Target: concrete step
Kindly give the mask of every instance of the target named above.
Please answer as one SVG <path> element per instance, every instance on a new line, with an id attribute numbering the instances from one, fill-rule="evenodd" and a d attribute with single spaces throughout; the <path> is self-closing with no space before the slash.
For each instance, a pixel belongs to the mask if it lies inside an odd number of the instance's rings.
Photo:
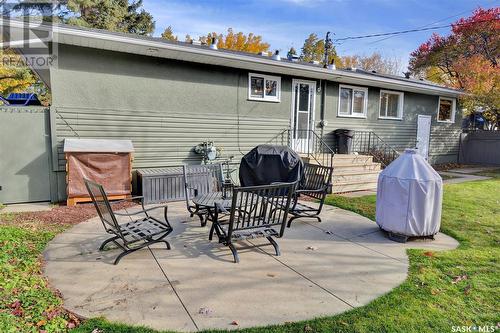
<path id="1" fill-rule="evenodd" d="M 371 182 L 349 183 L 345 183 L 333 184 L 332 191 L 332 193 L 337 193 L 352 192 L 359 191 L 372 190 L 376 190 L 377 188 L 377 184 L 376 180 Z"/>
<path id="2" fill-rule="evenodd" d="M 334 169 L 332 183 L 332 193 L 339 193 L 372 190 L 376 190 L 378 177 L 381 170 L 381 164 L 373 162 L 373 157 L 368 155 L 344 154 L 336 154 L 333 158 L 333 165 Z M 316 160 L 323 161 L 322 155 L 317 157 L 300 154 L 301 158 L 306 163 L 319 164 Z"/>
<path id="3" fill-rule="evenodd" d="M 335 154 L 333 158 L 333 163 L 343 163 L 341 164 L 348 163 L 358 164 L 367 163 L 372 163 L 373 161 L 373 157 L 369 155 L 365 155 L 345 154 Z"/>
<path id="4" fill-rule="evenodd" d="M 377 181 L 380 171 L 376 170 L 368 170 L 370 171 L 354 172 L 350 171 L 348 172 L 344 172 L 340 174 L 334 172 L 332 183 L 334 184 L 343 183 L 351 183 L 366 182 L 370 182 Z"/>

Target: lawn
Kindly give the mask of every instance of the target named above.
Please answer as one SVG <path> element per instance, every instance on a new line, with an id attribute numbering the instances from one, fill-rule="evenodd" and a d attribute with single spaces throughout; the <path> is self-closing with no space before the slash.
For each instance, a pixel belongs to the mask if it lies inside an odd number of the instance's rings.
<path id="1" fill-rule="evenodd" d="M 498 261 L 500 253 L 500 172 L 488 172 L 495 179 L 457 184 L 449 184 L 445 186 L 442 222 L 442 231 L 460 240 L 459 249 L 437 252 L 418 250 L 409 250 L 410 266 L 408 279 L 397 288 L 367 305 L 336 316 L 321 318 L 300 322 L 262 328 L 243 329 L 244 332 L 435 332 L 453 332 L 453 326 L 494 326 L 500 328 L 500 267 Z M 23 220 L 23 216 L 0 215 L 0 243 L 2 247 L 0 258 L 0 332 L 11 332 L 65 331 L 79 323 L 77 318 L 62 310 L 60 298 L 48 288 L 47 282 L 41 275 L 40 254 L 46 243 L 58 232 L 65 229 L 69 224 L 61 223 L 54 224 L 37 222 L 36 216 Z M 353 211 L 372 219 L 375 213 L 375 196 L 348 198 L 331 195 L 328 199 L 329 204 Z M 158 332 L 153 330 L 110 323 L 101 319 L 91 319 L 71 331 L 75 333 L 100 332 L 126 332 L 135 333 Z"/>

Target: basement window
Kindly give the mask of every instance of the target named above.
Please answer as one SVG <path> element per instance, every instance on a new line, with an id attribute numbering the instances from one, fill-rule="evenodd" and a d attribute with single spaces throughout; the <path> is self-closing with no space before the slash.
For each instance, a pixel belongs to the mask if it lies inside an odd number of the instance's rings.
<path id="1" fill-rule="evenodd" d="M 349 117 L 366 118 L 367 110 L 368 88 L 359 87 L 343 85 L 340 85 L 339 90 L 339 97 L 338 116 L 345 117 Z"/>
<path id="2" fill-rule="evenodd" d="M 454 123 L 456 108 L 456 103 L 455 99 L 451 98 L 447 98 L 441 97 L 439 99 L 438 112 L 437 121 L 439 122 Z"/>
<path id="3" fill-rule="evenodd" d="M 275 102 L 280 102 L 281 86 L 281 79 L 280 77 L 250 73 L 249 74 L 249 84 L 248 99 L 253 100 Z"/>
<path id="4" fill-rule="evenodd" d="M 380 93 L 380 99 L 379 118 L 384 119 L 390 119 L 401 120 L 403 116 L 404 93 L 400 92 L 381 90 Z"/>

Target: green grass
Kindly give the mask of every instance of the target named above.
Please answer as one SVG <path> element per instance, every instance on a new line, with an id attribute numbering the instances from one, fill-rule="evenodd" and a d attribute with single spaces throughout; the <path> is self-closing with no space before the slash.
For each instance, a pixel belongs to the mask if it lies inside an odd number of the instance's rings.
<path id="1" fill-rule="evenodd" d="M 278 333 L 295 332 L 452 332 L 452 326 L 495 325 L 500 321 L 500 267 L 498 261 L 500 256 L 500 172 L 489 172 L 490 180 L 445 185 L 442 224 L 442 231 L 460 240 L 459 249 L 437 252 L 412 249 L 408 251 L 410 261 L 409 276 L 403 284 L 367 305 L 339 315 L 288 324 L 241 330 L 248 333 L 274 332 Z M 38 227 L 31 230 L 28 223 L 20 227 L 0 225 L 0 240 L 2 247 L 0 258 L 0 332 L 18 331 L 37 331 L 36 323 L 45 318 L 43 311 L 60 308 L 60 299 L 48 289 L 46 282 L 40 275 L 39 255 L 48 240 L 63 228 L 41 232 Z M 72 333 L 88 333 L 97 328 L 101 333 L 153 333 L 158 331 L 144 328 L 112 323 L 102 319 L 90 319 L 75 329 Z M 374 220 L 375 208 L 375 196 L 348 198 L 337 196 L 329 196 L 328 204 L 351 210 Z M 31 318 L 21 318 L 11 314 L 11 308 L 5 305 L 16 299 L 22 299 Z M 61 314 L 41 328 L 49 331 L 65 330 L 68 321 L 68 315 Z M 14 298 L 11 294 L 15 287 L 18 293 Z"/>
<path id="2" fill-rule="evenodd" d="M 63 310 L 61 299 L 48 287 L 48 283 L 41 273 L 41 267 L 40 255 L 49 240 L 53 238 L 57 233 L 62 231 L 62 227 L 48 226 L 41 226 L 37 223 L 27 224 L 21 227 L 9 224 L 13 214 L 2 214 L 0 218 L 0 272 L 0 332 L 38 332 L 44 330 L 48 332 L 65 332 L 69 324 L 69 315 Z"/>

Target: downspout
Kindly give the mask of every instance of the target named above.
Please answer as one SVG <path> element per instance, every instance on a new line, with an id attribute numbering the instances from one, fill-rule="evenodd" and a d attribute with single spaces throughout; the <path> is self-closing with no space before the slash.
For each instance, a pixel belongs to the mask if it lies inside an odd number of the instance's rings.
<path id="1" fill-rule="evenodd" d="M 326 95 L 327 82 L 325 79 L 324 81 L 320 80 L 321 93 L 320 104 L 320 128 L 321 126 L 320 136 L 323 140 L 325 125 L 325 115 Z"/>

